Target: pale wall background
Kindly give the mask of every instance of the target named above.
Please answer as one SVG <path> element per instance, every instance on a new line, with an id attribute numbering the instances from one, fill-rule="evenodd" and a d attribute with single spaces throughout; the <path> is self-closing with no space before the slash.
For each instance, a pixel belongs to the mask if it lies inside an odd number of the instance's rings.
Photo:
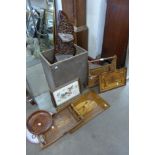
<path id="1" fill-rule="evenodd" d="M 107 4 L 106 0 L 87 0 L 87 24 L 89 32 L 88 39 L 88 53 L 90 57 L 95 58 L 99 55 L 100 55 L 102 50 L 103 36 L 105 23 L 106 13 Z"/>

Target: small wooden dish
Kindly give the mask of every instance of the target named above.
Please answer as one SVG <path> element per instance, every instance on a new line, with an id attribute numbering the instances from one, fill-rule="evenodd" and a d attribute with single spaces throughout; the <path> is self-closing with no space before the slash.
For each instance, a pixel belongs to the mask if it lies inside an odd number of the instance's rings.
<path id="1" fill-rule="evenodd" d="M 53 122 L 52 117 L 52 115 L 48 112 L 43 110 L 39 110 L 35 112 L 30 115 L 27 120 L 27 127 L 30 132 L 35 135 L 40 135 L 44 133 L 51 128 Z"/>

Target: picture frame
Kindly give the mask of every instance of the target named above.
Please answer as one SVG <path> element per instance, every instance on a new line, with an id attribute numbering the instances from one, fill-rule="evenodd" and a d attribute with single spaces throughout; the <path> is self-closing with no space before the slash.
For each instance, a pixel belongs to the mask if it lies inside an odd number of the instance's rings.
<path id="1" fill-rule="evenodd" d="M 79 79 L 76 79 L 72 81 L 54 90 L 51 94 L 54 105 L 57 109 L 58 110 L 63 108 L 68 105 L 71 101 L 72 100 L 77 97 L 81 94 L 80 83 Z"/>

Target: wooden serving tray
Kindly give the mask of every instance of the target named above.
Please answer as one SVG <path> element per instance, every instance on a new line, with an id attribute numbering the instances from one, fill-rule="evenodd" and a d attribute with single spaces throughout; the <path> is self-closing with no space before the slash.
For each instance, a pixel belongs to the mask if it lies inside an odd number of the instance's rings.
<path id="1" fill-rule="evenodd" d="M 51 128 L 45 133 L 42 136 L 43 140 L 44 138 L 45 143 L 41 143 L 40 143 L 41 147 L 41 148 L 45 148 L 50 145 L 57 141 L 59 139 L 67 133 L 81 122 L 81 118 L 75 113 L 77 112 L 74 112 L 70 106 L 69 106 L 65 108 L 52 116 L 53 120 L 53 124 Z M 41 142 L 41 138 L 40 140 L 40 142 Z M 40 138 L 42 137 L 38 137 Z"/>
<path id="2" fill-rule="evenodd" d="M 90 91 L 88 92 L 83 95 L 82 95 L 76 100 L 72 103 L 71 104 L 72 107 L 82 119 L 81 123 L 79 123 L 76 127 L 71 130 L 70 129 L 70 133 L 72 133 L 88 122 L 88 121 L 92 119 L 96 116 L 110 107 L 110 105 L 97 94 L 94 91 Z"/>
<path id="3" fill-rule="evenodd" d="M 99 86 L 100 92 L 104 92 L 109 90 L 123 86 L 126 84 L 126 74 L 127 70 L 126 68 L 123 68 L 119 69 L 115 70 L 117 71 L 102 73 L 99 77 Z"/>
<path id="4" fill-rule="evenodd" d="M 98 65 L 98 67 L 93 68 L 91 64 L 89 64 L 89 72 L 88 83 L 88 87 L 93 87 L 99 84 L 99 77 L 102 73 L 110 71 L 115 71 L 116 69 L 117 56 L 114 56 L 110 64 Z"/>

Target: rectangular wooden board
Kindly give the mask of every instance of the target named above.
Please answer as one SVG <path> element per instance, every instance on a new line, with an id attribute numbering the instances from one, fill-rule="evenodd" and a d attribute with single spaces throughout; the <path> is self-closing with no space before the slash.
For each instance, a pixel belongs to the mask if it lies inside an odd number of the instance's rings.
<path id="1" fill-rule="evenodd" d="M 115 70 L 117 71 L 102 73 L 99 77 L 99 86 L 100 92 L 104 92 L 109 90 L 123 86 L 126 84 L 126 74 L 127 70 L 126 68 L 123 68 L 119 69 Z"/>
<path id="2" fill-rule="evenodd" d="M 72 133 L 81 127 L 89 121 L 98 115 L 102 112 L 109 108 L 111 106 L 108 103 L 97 94 L 93 91 L 90 91 L 86 93 L 73 102 L 71 104 L 72 107 L 82 119 L 82 120 L 76 127 L 71 130 L 70 129 L 70 133 Z"/>
<path id="3" fill-rule="evenodd" d="M 67 107 L 57 113 L 53 115 L 53 121 L 54 121 L 53 125 L 47 132 L 42 135 L 43 138 L 45 142 L 45 144 L 42 144 L 41 142 L 41 148 L 45 148 L 50 145 L 52 144 L 62 137 L 72 129 L 80 123 L 81 119 L 73 110 L 70 106 Z"/>

